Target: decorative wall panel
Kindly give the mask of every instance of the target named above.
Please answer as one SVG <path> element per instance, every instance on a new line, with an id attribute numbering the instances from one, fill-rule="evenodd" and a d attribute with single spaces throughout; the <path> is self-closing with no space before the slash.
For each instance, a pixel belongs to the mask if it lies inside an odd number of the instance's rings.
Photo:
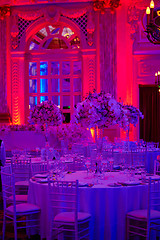
<path id="1" fill-rule="evenodd" d="M 7 95 L 7 91 L 6 86 L 7 88 L 6 78 L 7 74 L 6 76 L 6 21 L 0 19 L 0 113 L 6 113 L 7 111 L 7 98 L 6 93 Z"/>
<path id="2" fill-rule="evenodd" d="M 117 68 L 116 47 L 116 13 L 112 14 L 108 10 L 105 14 L 101 15 L 100 16 L 100 73 L 101 85 L 101 89 L 111 94 L 115 97 L 117 96 Z"/>
<path id="3" fill-rule="evenodd" d="M 141 60 L 140 62 L 139 60 L 138 67 L 138 77 L 144 77 L 149 75 L 153 75 L 153 79 L 154 77 L 155 72 L 157 72 L 159 68 L 159 61 L 157 61 L 157 65 L 155 60 L 153 64 L 153 61 Z"/>
<path id="4" fill-rule="evenodd" d="M 95 88 L 96 87 L 95 82 L 95 72 L 96 66 L 95 61 L 95 57 L 93 56 L 91 57 L 90 55 L 90 58 L 88 60 L 88 76 L 89 82 L 88 80 L 89 87 L 89 91 L 92 92 Z"/>
<path id="5" fill-rule="evenodd" d="M 96 89 L 96 56 L 93 51 L 92 55 L 83 55 L 83 97 L 85 97 L 87 96 L 89 92 L 93 92 L 94 89 Z"/>

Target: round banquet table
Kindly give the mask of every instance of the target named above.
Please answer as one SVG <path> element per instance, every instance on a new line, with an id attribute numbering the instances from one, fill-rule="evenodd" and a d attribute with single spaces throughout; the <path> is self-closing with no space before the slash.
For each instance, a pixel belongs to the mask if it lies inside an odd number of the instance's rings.
<path id="1" fill-rule="evenodd" d="M 74 180 L 78 179 L 80 184 L 79 191 L 79 211 L 84 211 L 90 213 L 92 217 L 91 217 L 90 240 L 125 240 L 126 228 L 126 213 L 132 210 L 144 208 L 146 207 L 147 193 L 147 184 L 138 184 L 126 186 L 120 185 L 118 186 L 113 184 L 113 183 L 121 180 L 126 177 L 121 173 L 116 172 L 110 173 L 105 173 L 104 179 L 95 184 L 91 188 L 90 184 L 84 184 L 89 183 L 93 180 L 85 171 L 80 171 L 70 174 L 66 174 L 64 180 Z M 28 196 L 28 202 L 36 204 L 41 207 L 41 218 L 40 222 L 41 226 L 41 237 L 49 239 L 48 235 L 49 231 L 49 222 L 50 217 L 48 195 L 48 183 L 41 182 L 41 178 L 36 180 L 30 180 Z"/>

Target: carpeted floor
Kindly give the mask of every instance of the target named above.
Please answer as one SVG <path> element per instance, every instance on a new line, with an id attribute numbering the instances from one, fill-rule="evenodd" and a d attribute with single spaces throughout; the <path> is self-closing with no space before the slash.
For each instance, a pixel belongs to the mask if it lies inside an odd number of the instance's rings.
<path id="1" fill-rule="evenodd" d="M 5 239 L 6 240 L 14 240 L 14 231 L 13 224 L 6 224 Z M 1 195 L 0 198 L 0 239 L 2 239 L 2 235 L 3 219 L 3 201 Z M 30 239 L 26 236 L 25 229 L 21 229 L 19 230 L 18 231 L 18 240 L 27 240 Z M 31 236 L 30 240 L 40 240 L 40 236 L 38 235 L 33 235 L 35 236 Z"/>

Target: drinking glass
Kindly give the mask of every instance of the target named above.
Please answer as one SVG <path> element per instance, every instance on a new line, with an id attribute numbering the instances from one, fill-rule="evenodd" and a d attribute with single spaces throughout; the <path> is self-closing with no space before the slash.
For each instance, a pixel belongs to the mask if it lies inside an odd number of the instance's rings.
<path id="1" fill-rule="evenodd" d="M 85 160 L 84 164 L 87 170 L 87 177 L 88 179 L 88 175 L 90 168 L 91 170 L 91 163 L 90 159 L 86 159 L 86 162 Z"/>
<path id="2" fill-rule="evenodd" d="M 36 157 L 39 157 L 39 153 L 40 149 L 39 147 L 36 147 L 35 151 L 36 149 Z"/>
<path id="3" fill-rule="evenodd" d="M 113 158 L 109 158 L 109 162 L 110 172 L 113 171 L 114 158 L 113 160 Z"/>
<path id="4" fill-rule="evenodd" d="M 141 178 L 144 183 L 146 180 L 146 176 L 147 172 L 145 168 L 141 168 Z"/>

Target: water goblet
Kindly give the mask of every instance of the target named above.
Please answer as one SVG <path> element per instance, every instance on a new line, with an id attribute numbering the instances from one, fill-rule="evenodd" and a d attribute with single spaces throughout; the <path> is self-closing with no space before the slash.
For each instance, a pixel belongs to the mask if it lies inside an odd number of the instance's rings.
<path id="1" fill-rule="evenodd" d="M 144 183 L 146 180 L 146 175 L 147 173 L 145 168 L 141 168 L 141 178 Z"/>
<path id="2" fill-rule="evenodd" d="M 113 172 L 113 170 L 114 159 L 113 158 L 109 158 L 109 160 L 110 172 L 110 174 L 112 170 Z"/>
<path id="3" fill-rule="evenodd" d="M 86 159 L 85 163 L 84 161 L 84 164 L 87 170 L 87 179 L 88 177 L 89 170 L 91 167 L 91 161 L 89 159 Z"/>
<path id="4" fill-rule="evenodd" d="M 40 156 L 39 155 L 40 148 L 38 147 L 36 147 L 35 151 L 36 149 L 36 157 Z"/>

